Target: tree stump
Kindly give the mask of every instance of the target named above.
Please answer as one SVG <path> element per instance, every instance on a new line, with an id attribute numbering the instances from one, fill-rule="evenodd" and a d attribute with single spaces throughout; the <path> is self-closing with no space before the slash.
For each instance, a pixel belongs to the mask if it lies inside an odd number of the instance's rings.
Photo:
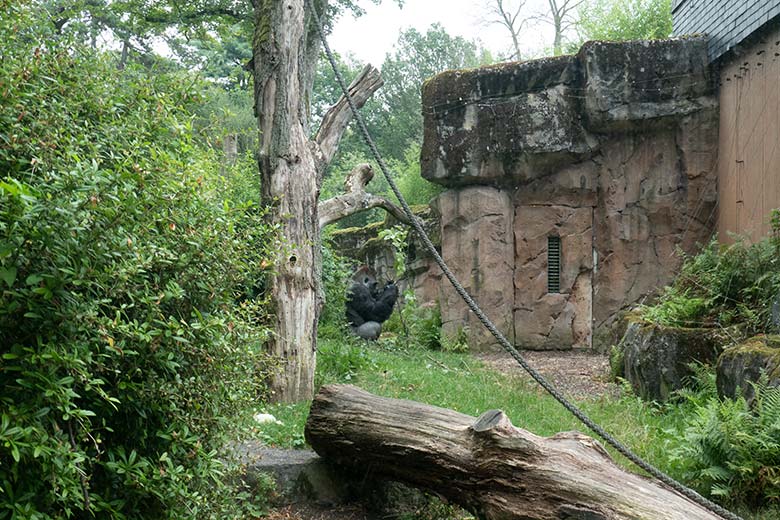
<path id="1" fill-rule="evenodd" d="M 410 401 L 378 397 L 351 385 L 324 386 L 314 399 L 305 432 L 307 441 L 323 457 L 353 470 L 367 471 L 421 488 L 447 499 L 488 520 L 542 520 L 565 519 L 598 520 L 628 519 L 635 520 L 712 520 L 721 518 L 661 484 L 621 469 L 598 442 L 578 432 L 565 432 L 546 439 L 514 426 L 502 411 L 491 410 L 476 418 L 453 411 Z"/>

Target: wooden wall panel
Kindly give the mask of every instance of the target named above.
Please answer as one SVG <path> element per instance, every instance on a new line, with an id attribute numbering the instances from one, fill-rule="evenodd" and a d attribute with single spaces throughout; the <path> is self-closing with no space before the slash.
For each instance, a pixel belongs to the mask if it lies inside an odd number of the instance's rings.
<path id="1" fill-rule="evenodd" d="M 780 28 L 725 64 L 721 69 L 719 159 L 718 169 L 719 192 L 718 229 L 721 240 L 730 242 L 729 233 L 744 235 L 754 241 L 766 236 L 770 229 L 768 223 L 771 210 L 780 207 L 780 129 Z"/>

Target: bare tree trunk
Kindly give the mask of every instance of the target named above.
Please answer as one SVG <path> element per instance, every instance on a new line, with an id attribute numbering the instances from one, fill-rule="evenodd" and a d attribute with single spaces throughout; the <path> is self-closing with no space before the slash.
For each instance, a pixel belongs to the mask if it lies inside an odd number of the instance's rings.
<path id="1" fill-rule="evenodd" d="M 238 134 L 226 134 L 223 138 L 223 151 L 225 158 L 226 164 L 231 165 L 235 163 L 238 157 Z"/>
<path id="2" fill-rule="evenodd" d="M 507 417 L 498 410 L 486 412 L 478 419 L 449 410 L 409 401 L 378 397 L 353 386 L 333 385 L 324 387 L 314 400 L 306 426 L 306 438 L 318 454 L 337 463 L 364 472 L 368 469 L 380 475 L 431 491 L 489 520 L 555 520 L 564 518 L 588 520 L 718 520 L 717 516 L 657 482 L 625 471 L 615 464 L 598 442 L 577 432 L 561 433 L 549 438 L 540 437 L 513 426 Z"/>
<path id="3" fill-rule="evenodd" d="M 318 196 L 324 170 L 334 155 L 351 116 L 345 103 L 338 102 L 324 118 L 330 126 L 320 131 L 315 142 L 309 139 L 309 102 L 319 46 L 318 35 L 310 23 L 304 0 L 265 0 L 255 2 L 255 32 L 253 44 L 253 68 L 255 83 L 255 103 L 261 137 L 258 156 L 264 203 L 272 207 L 271 218 L 280 231 L 280 246 L 275 262 L 276 274 L 271 285 L 271 298 L 275 313 L 275 333 L 268 350 L 283 363 L 272 383 L 275 401 L 293 402 L 312 398 L 316 357 L 317 323 L 322 304 L 320 285 L 321 266 L 318 209 Z M 352 86 L 358 106 L 362 105 L 382 83 L 377 70 L 369 66 Z"/>
<path id="4" fill-rule="evenodd" d="M 528 22 L 529 18 L 520 18 L 520 15 L 526 3 L 526 0 L 519 1 L 514 9 L 504 5 L 504 0 L 490 0 L 487 6 L 490 14 L 494 17 L 486 21 L 490 24 L 496 23 L 505 27 L 510 33 L 512 39 L 514 52 L 513 59 L 518 61 L 522 59 L 521 51 L 519 43 L 519 35 L 524 25 Z"/>
<path id="5" fill-rule="evenodd" d="M 276 319 L 274 337 L 269 346 L 270 352 L 281 360 L 283 366 L 271 384 L 275 401 L 292 402 L 305 399 L 313 394 L 317 322 L 321 305 L 318 299 L 318 279 L 315 267 L 319 261 L 319 230 L 317 224 L 318 177 L 314 154 L 309 144 L 306 100 L 311 88 L 311 64 L 317 47 L 308 31 L 303 0 L 272 0 L 257 2 L 255 35 L 253 45 L 256 107 L 261 135 L 258 157 L 262 181 L 262 197 L 265 203 L 274 207 L 272 214 L 273 223 L 280 227 L 281 242 L 275 263 L 276 273 L 271 286 L 271 293 Z"/>

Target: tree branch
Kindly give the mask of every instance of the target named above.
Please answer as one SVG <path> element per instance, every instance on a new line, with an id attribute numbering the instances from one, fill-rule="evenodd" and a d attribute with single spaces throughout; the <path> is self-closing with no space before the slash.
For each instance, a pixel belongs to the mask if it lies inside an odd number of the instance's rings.
<path id="1" fill-rule="evenodd" d="M 319 148 L 321 160 L 325 166 L 332 160 L 337 150 L 342 137 L 353 116 L 346 98 L 342 95 L 338 102 L 330 108 L 324 117 L 314 140 Z M 378 70 L 368 63 L 349 87 L 349 91 L 357 107 L 361 108 L 365 103 L 384 83 Z"/>
<path id="2" fill-rule="evenodd" d="M 321 202 L 318 205 L 319 225 L 320 229 L 350 215 L 378 207 L 383 208 L 397 219 L 406 224 L 410 223 L 402 209 L 384 197 L 378 196 L 365 191 L 366 186 L 374 176 L 373 170 L 369 164 L 359 164 L 347 176 L 345 180 L 345 193 Z"/>

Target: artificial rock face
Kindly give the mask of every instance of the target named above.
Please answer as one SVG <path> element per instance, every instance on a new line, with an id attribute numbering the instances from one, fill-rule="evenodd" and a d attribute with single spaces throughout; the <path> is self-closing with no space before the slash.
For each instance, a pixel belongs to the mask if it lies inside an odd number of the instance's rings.
<path id="1" fill-rule="evenodd" d="M 423 177 L 449 188 L 439 197 L 442 254 L 507 336 L 522 348 L 557 349 L 584 346 L 608 347 L 614 341 L 609 332 L 615 316 L 667 284 L 680 264 L 678 249 L 690 252 L 709 239 L 715 220 L 717 141 L 717 108 L 706 57 L 706 40 L 697 38 L 616 43 L 587 42 L 577 55 L 442 73 L 423 86 L 425 136 L 421 156 Z M 448 285 L 442 284 L 440 297 L 445 334 L 467 325 L 471 343 L 479 349 L 494 344 Z M 559 259 L 547 249 L 551 236 L 560 243 Z"/>

